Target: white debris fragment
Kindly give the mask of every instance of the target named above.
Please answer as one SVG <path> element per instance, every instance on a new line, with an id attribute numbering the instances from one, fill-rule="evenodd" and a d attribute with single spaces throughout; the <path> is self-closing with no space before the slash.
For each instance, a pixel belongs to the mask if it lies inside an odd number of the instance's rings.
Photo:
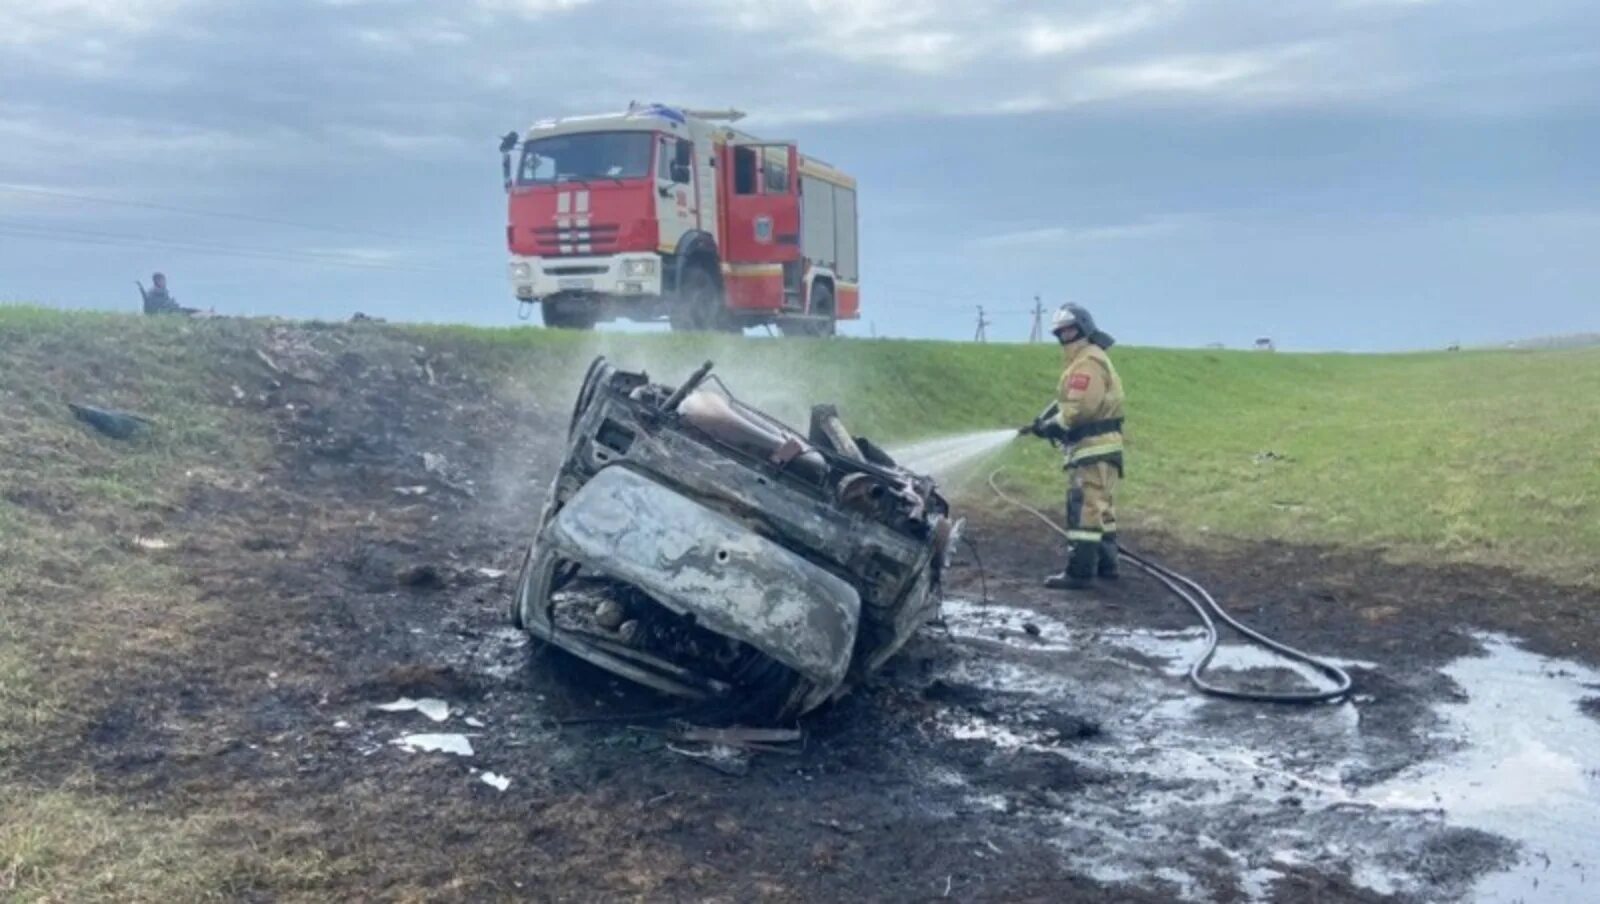
<path id="1" fill-rule="evenodd" d="M 342 719 L 335 722 L 333 727 L 342 730 L 347 730 L 351 727 L 348 721 Z"/>
<path id="2" fill-rule="evenodd" d="M 496 580 L 505 577 L 507 573 L 505 570 L 485 567 L 475 568 L 475 572 L 482 577 L 489 580 Z"/>
<path id="3" fill-rule="evenodd" d="M 449 705 L 443 700 L 435 698 L 414 699 L 407 697 L 403 697 L 393 702 L 377 705 L 377 709 L 388 712 L 404 712 L 413 711 L 418 712 L 435 722 L 442 722 L 448 719 L 450 714 Z"/>
<path id="4" fill-rule="evenodd" d="M 411 752 L 440 752 L 469 757 L 475 754 L 468 738 L 461 734 L 425 734 L 407 735 L 390 742 Z"/>
<path id="5" fill-rule="evenodd" d="M 480 728 L 485 727 L 485 723 L 474 717 L 465 717 L 465 721 L 468 726 L 476 728 Z"/>
<path id="6" fill-rule="evenodd" d="M 447 461 L 444 455 L 424 451 L 421 455 L 425 471 L 429 473 L 442 473 L 447 466 Z"/>
<path id="7" fill-rule="evenodd" d="M 134 545 L 142 549 L 154 551 L 165 550 L 171 548 L 171 544 L 163 539 L 152 537 L 136 536 L 133 540 Z"/>
<path id="8" fill-rule="evenodd" d="M 510 779 L 491 772 L 486 771 L 479 776 L 480 780 L 484 783 L 493 787 L 502 792 L 506 791 L 510 783 Z"/>
<path id="9" fill-rule="evenodd" d="M 412 486 L 407 486 L 395 487 L 393 491 L 402 496 L 418 496 L 425 495 L 428 491 L 428 487 L 424 485 L 416 485 Z"/>

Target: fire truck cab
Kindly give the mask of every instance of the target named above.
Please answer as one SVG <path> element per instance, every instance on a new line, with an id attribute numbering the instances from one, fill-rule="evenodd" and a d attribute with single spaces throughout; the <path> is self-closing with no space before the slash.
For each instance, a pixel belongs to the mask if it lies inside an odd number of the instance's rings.
<path id="1" fill-rule="evenodd" d="M 608 320 L 669 321 L 674 329 L 737 331 L 752 326 L 774 324 L 787 335 L 830 335 L 839 320 L 859 317 L 856 191 L 854 180 L 823 162 L 801 155 L 793 141 L 760 140 L 730 127 L 744 114 L 634 104 L 626 112 L 543 121 L 501 139 L 502 169 L 508 198 L 509 275 L 515 297 L 526 307 L 538 303 L 546 326 L 585 329 Z"/>

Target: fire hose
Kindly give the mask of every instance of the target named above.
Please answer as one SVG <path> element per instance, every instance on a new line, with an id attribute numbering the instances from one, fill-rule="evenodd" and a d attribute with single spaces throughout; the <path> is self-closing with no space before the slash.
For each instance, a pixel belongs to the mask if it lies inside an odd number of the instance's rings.
<path id="1" fill-rule="evenodd" d="M 1289 646 L 1247 626 L 1226 612 L 1205 587 L 1191 578 L 1122 546 L 1119 550 L 1119 558 L 1151 577 L 1191 607 L 1201 620 L 1206 634 L 1206 648 L 1188 669 L 1188 680 L 1202 693 L 1222 698 L 1258 702 L 1297 704 L 1314 704 L 1339 700 L 1351 693 L 1353 682 L 1347 672 L 1331 663 Z M 1324 690 L 1273 692 L 1228 688 L 1209 682 L 1204 675 L 1219 647 L 1218 619 L 1248 640 L 1289 660 L 1305 664 L 1335 683 L 1333 688 Z M 988 485 L 1000 500 L 1037 518 L 1065 539 L 1068 533 L 1048 515 L 1003 490 L 998 482 L 1005 469 L 999 468 L 988 476 Z"/>

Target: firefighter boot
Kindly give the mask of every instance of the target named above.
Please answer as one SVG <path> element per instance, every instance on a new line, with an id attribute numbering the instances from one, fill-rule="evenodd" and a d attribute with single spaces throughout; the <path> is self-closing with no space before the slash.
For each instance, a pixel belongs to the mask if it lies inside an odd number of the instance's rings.
<path id="1" fill-rule="evenodd" d="M 1101 579 L 1110 580 L 1117 580 L 1119 576 L 1119 550 L 1116 532 L 1106 532 L 1099 545 L 1097 574 Z"/>
<path id="2" fill-rule="evenodd" d="M 1099 551 L 1099 544 L 1090 542 L 1075 542 L 1070 546 L 1067 568 L 1063 573 L 1048 577 L 1045 581 L 1045 586 L 1049 589 L 1082 590 L 1092 588 Z"/>

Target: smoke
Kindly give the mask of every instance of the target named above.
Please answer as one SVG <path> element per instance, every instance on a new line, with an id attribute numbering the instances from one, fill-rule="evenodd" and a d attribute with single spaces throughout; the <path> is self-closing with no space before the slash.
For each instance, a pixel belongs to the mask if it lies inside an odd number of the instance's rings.
<path id="1" fill-rule="evenodd" d="M 836 378 L 825 388 L 818 385 L 817 375 L 793 368 L 794 347 L 760 337 L 698 336 L 657 337 L 634 334 L 601 332 L 590 334 L 577 376 L 595 355 L 604 355 L 620 369 L 646 372 L 653 382 L 677 386 L 696 368 L 708 360 L 715 362 L 713 376 L 721 379 L 733 395 L 805 434 L 813 404 L 838 401 Z M 836 371 L 828 376 L 840 377 Z"/>
<path id="2" fill-rule="evenodd" d="M 531 519 L 564 452 L 567 422 L 585 371 L 596 356 L 604 356 L 619 369 L 645 372 L 653 382 L 676 386 L 707 359 L 716 363 L 713 375 L 721 378 L 737 398 L 764 411 L 805 434 L 812 405 L 833 400 L 817 385 L 815 376 L 783 364 L 794 359 L 759 337 L 642 335 L 637 333 L 598 332 L 582 334 L 561 333 L 529 350 L 528 366 L 506 376 L 495 389 L 518 413 L 496 439 L 492 472 L 485 478 L 481 503 L 486 518 Z M 835 386 L 841 374 L 831 373 Z"/>

